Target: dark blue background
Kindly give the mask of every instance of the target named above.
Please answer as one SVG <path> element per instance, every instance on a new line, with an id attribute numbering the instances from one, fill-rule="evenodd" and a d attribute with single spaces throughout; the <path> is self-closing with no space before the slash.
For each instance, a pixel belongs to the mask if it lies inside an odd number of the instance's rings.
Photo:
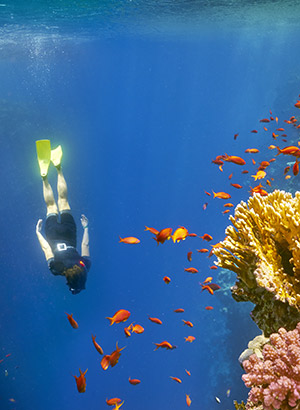
<path id="1" fill-rule="evenodd" d="M 1 230 L 0 341 L 1 357 L 11 353 L 0 365 L 0 409 L 37 409 L 104 409 L 106 398 L 119 397 L 125 400 L 124 409 L 181 409 L 185 407 L 185 394 L 190 394 L 194 409 L 231 409 L 233 399 L 246 399 L 247 393 L 240 378 L 242 371 L 236 358 L 259 331 L 248 315 L 252 306 L 234 303 L 227 288 L 235 281 L 225 273 L 208 270 L 213 261 L 195 251 L 208 245 L 197 237 L 175 244 L 170 241 L 157 246 L 150 233 L 143 230 L 145 225 L 159 229 L 183 225 L 199 235 L 210 232 L 215 243 L 223 239 L 228 217 L 221 214 L 223 202 L 206 197 L 203 190 L 230 191 L 233 204 L 247 199 L 254 179 L 240 174 L 238 166 L 227 163 L 222 174 L 210 161 L 218 154 L 243 155 L 244 148 L 257 147 L 264 152 L 260 160 L 271 158 L 266 146 L 273 143 L 270 133 L 263 133 L 259 119 L 268 116 L 270 109 L 282 120 L 298 113 L 293 106 L 299 92 L 299 55 L 297 51 L 299 32 L 293 25 L 287 26 L 277 15 L 275 20 L 269 18 L 272 7 L 266 6 L 264 19 L 259 9 L 241 25 L 241 15 L 224 15 L 224 24 L 212 19 L 205 26 L 178 18 L 170 25 L 154 16 L 154 30 L 140 30 L 144 23 L 132 15 L 118 24 L 109 22 L 108 29 L 97 31 L 97 21 L 90 26 L 83 20 L 89 35 L 83 35 L 80 22 L 71 15 L 69 24 L 54 36 L 44 27 L 9 25 L 7 42 L 3 28 L 0 67 L 0 119 L 2 195 L 1 208 Z M 69 199 L 81 238 L 80 214 L 85 213 L 89 219 L 92 265 L 85 292 L 72 296 L 62 278 L 51 276 L 35 235 L 36 221 L 45 215 L 41 180 L 36 159 L 35 139 L 50 138 L 53 146 L 61 144 L 64 152 L 63 167 L 69 190 Z M 111 326 L 106 318 L 122 307 L 131 311 L 130 320 L 145 327 L 145 333 L 125 338 L 122 324 Z M 101 358 L 92 345 L 92 332 L 106 353 L 113 352 L 117 340 L 124 349 L 118 364 L 104 372 L 100 365 Z M 222 283 L 222 289 L 213 296 L 201 291 L 198 282 L 212 273 L 215 281 Z M 88 367 L 86 394 L 78 394 L 73 376 L 79 374 L 79 366 L 83 371 Z M 179 347 L 175 351 L 155 351 L 153 343 L 167 340 Z M 119 236 L 138 236 L 142 243 L 132 246 L 118 243 Z M 79 324 L 78 331 L 71 328 L 64 312 L 72 313 Z M 232 182 L 246 185 L 242 191 L 229 186 L 228 174 L 234 171 Z M 196 266 L 200 271 L 196 276 L 183 272 L 187 266 Z M 49 179 L 56 191 L 56 170 L 50 169 Z M 285 189 L 286 180 L 279 176 L 273 186 Z M 160 317 L 163 326 L 152 324 L 146 316 Z M 127 377 L 142 379 L 140 386 L 130 386 Z M 272 176 L 281 175 L 283 170 L 275 163 Z M 172 310 L 178 307 L 185 307 L 185 313 L 177 316 Z M 193 321 L 194 329 L 183 326 L 182 319 Z M 252 175 L 256 170 L 247 156 L 247 167 Z M 192 264 L 187 263 L 186 252 L 194 251 Z M 190 334 L 197 338 L 191 345 L 183 340 Z M 168 286 L 161 280 L 167 274 L 172 280 Z M 168 376 L 179 377 L 184 381 L 179 385 Z M 255 135 L 249 132 L 258 126 L 261 131 Z M 205 311 L 205 305 L 213 305 L 215 310 Z M 209 202 L 206 212 L 201 208 L 204 202 Z M 221 399 L 221 404 L 216 404 L 215 395 Z M 235 142 L 232 135 L 238 132 L 239 136 Z M 190 370 L 192 374 L 189 378 L 184 369 Z M 22 8 L 17 21 L 22 21 Z M 297 137 L 293 129 L 289 136 Z"/>

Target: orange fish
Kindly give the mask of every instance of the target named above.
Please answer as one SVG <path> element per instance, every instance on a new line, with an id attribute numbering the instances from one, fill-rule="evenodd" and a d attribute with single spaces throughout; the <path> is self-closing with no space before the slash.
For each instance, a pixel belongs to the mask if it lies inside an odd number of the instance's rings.
<path id="1" fill-rule="evenodd" d="M 187 254 L 187 258 L 190 263 L 192 260 L 192 251 L 189 251 Z"/>
<path id="2" fill-rule="evenodd" d="M 250 172 L 248 170 L 244 170 L 243 169 L 242 174 L 248 174 Z"/>
<path id="3" fill-rule="evenodd" d="M 177 229 L 176 230 L 172 236 L 172 239 L 174 243 L 178 242 L 182 240 L 185 240 L 188 235 L 188 231 L 184 226 L 183 228 L 182 226 Z"/>
<path id="4" fill-rule="evenodd" d="M 298 175 L 299 171 L 299 162 L 296 160 L 293 166 L 293 173 L 295 176 Z"/>
<path id="5" fill-rule="evenodd" d="M 186 394 L 186 402 L 188 407 L 190 407 L 192 400 L 191 402 L 190 395 Z"/>
<path id="6" fill-rule="evenodd" d="M 134 325 L 132 328 L 132 332 L 137 333 L 135 334 L 140 334 L 144 332 L 144 328 L 140 325 L 136 324 L 138 325 Z"/>
<path id="7" fill-rule="evenodd" d="M 282 149 L 281 149 L 278 147 L 276 147 L 278 152 L 277 155 L 281 154 L 285 155 L 289 155 L 300 156 L 300 151 L 299 147 L 295 146 L 288 146 Z"/>
<path id="8" fill-rule="evenodd" d="M 228 178 L 230 181 L 233 175 L 233 173 L 231 173 L 228 177 Z"/>
<path id="9" fill-rule="evenodd" d="M 203 283 L 201 284 L 205 284 L 212 281 L 214 279 L 211 277 L 207 277 Z"/>
<path id="10" fill-rule="evenodd" d="M 73 318 L 73 314 L 71 314 L 71 315 L 65 312 L 65 314 L 66 314 L 71 325 L 74 329 L 77 329 L 78 328 L 78 324 Z"/>
<path id="11" fill-rule="evenodd" d="M 269 119 L 265 118 L 264 118 L 260 120 L 260 122 L 267 123 L 271 122 L 270 121 Z"/>
<path id="12" fill-rule="evenodd" d="M 231 203 L 227 203 L 222 206 L 226 207 L 233 207 L 235 206 Z"/>
<path id="13" fill-rule="evenodd" d="M 109 355 L 109 363 L 111 367 L 113 367 L 117 364 L 119 359 L 121 355 L 120 351 L 121 352 L 125 347 L 124 347 L 120 349 L 118 346 L 118 341 L 116 344 L 116 350 Z"/>
<path id="14" fill-rule="evenodd" d="M 259 150 L 255 148 L 249 148 L 245 150 L 245 153 L 259 153 Z"/>
<path id="15" fill-rule="evenodd" d="M 244 188 L 239 184 L 235 183 L 231 183 L 230 185 L 238 189 Z"/>
<path id="16" fill-rule="evenodd" d="M 254 130 L 251 131 L 251 133 L 258 133 L 258 131 L 254 129 Z"/>
<path id="17" fill-rule="evenodd" d="M 157 241 L 157 244 L 162 243 L 162 245 L 165 241 L 170 239 L 172 231 L 172 228 L 165 228 L 160 231 L 159 232 L 154 239 Z"/>
<path id="18" fill-rule="evenodd" d="M 152 234 L 157 235 L 159 232 L 157 229 L 145 226 L 145 231 L 150 231 Z"/>
<path id="19" fill-rule="evenodd" d="M 300 102 L 298 99 L 297 102 L 293 105 L 297 108 L 300 108 Z"/>
<path id="20" fill-rule="evenodd" d="M 207 241 L 211 241 L 213 239 L 212 236 L 206 233 L 202 236 L 200 236 L 200 238 Z"/>
<path id="21" fill-rule="evenodd" d="M 211 306 L 206 306 L 205 309 L 208 310 L 213 310 L 213 307 Z"/>
<path id="22" fill-rule="evenodd" d="M 120 241 L 118 241 L 123 243 L 130 244 L 136 244 L 140 243 L 140 240 L 138 238 L 134 237 L 129 237 L 121 238 L 119 235 Z"/>
<path id="23" fill-rule="evenodd" d="M 213 264 L 210 268 L 211 270 L 215 270 L 219 268 L 218 267 L 214 265 Z"/>
<path id="24" fill-rule="evenodd" d="M 209 252 L 209 250 L 205 248 L 203 248 L 196 251 L 200 253 L 205 253 Z"/>
<path id="25" fill-rule="evenodd" d="M 202 291 L 205 290 L 206 290 L 211 294 L 213 295 L 214 293 L 213 289 L 210 289 L 212 288 L 208 285 L 204 285 L 203 287 L 202 285 Z"/>
<path id="26" fill-rule="evenodd" d="M 121 403 L 122 400 L 119 398 L 113 398 L 109 399 L 106 399 L 106 401 L 107 405 L 112 406 L 110 405 L 115 405 Z"/>
<path id="27" fill-rule="evenodd" d="M 284 128 L 278 128 L 275 130 L 282 132 L 284 132 Z"/>
<path id="28" fill-rule="evenodd" d="M 211 196 L 211 193 L 210 193 L 206 191 L 204 191 L 206 195 Z"/>
<path id="29" fill-rule="evenodd" d="M 86 391 L 86 380 L 85 375 L 88 369 L 83 373 L 82 373 L 81 369 L 79 369 L 80 375 L 79 377 L 75 376 L 72 376 L 75 378 L 77 386 L 77 389 L 79 393 L 82 393 Z"/>
<path id="30" fill-rule="evenodd" d="M 235 135 L 234 133 L 234 140 L 236 140 L 239 134 L 240 133 L 236 133 Z"/>
<path id="31" fill-rule="evenodd" d="M 148 319 L 154 323 L 161 325 L 162 323 L 162 321 L 160 319 L 156 318 L 148 317 Z"/>
<path id="32" fill-rule="evenodd" d="M 184 324 L 190 327 L 193 327 L 193 323 L 189 321 L 181 320 L 185 323 Z"/>
<path id="33" fill-rule="evenodd" d="M 124 332 L 126 337 L 130 337 L 131 335 L 130 331 L 132 328 L 132 324 L 129 326 L 124 328 Z"/>
<path id="34" fill-rule="evenodd" d="M 130 312 L 126 310 L 122 309 L 120 309 L 112 316 L 114 317 L 106 317 L 106 319 L 110 320 L 110 325 L 114 324 L 115 322 L 116 324 L 119 323 L 124 322 L 129 318 L 130 314 Z"/>
<path id="35" fill-rule="evenodd" d="M 104 369 L 102 370 L 107 370 L 110 364 L 110 355 L 107 355 L 103 356 L 103 357 L 101 361 L 101 367 Z"/>
<path id="36" fill-rule="evenodd" d="M 99 354 L 103 355 L 103 350 L 99 344 L 95 341 L 96 336 L 93 336 L 92 334 L 92 340 L 94 345 L 96 349 L 99 353 Z"/>
<path id="37" fill-rule="evenodd" d="M 284 175 L 285 175 L 289 172 L 290 168 L 290 166 L 288 166 L 284 168 Z"/>
<path id="38" fill-rule="evenodd" d="M 231 162 L 238 165 L 245 165 L 245 160 L 240 157 L 236 156 L 228 156 L 226 153 L 225 156 L 224 161 L 229 162 Z"/>
<path id="39" fill-rule="evenodd" d="M 192 343 L 195 339 L 195 337 L 193 336 L 187 336 L 189 337 L 185 337 L 185 341 L 188 342 Z"/>
<path id="40" fill-rule="evenodd" d="M 192 273 L 198 273 L 198 270 L 196 268 L 190 267 L 192 268 L 187 268 L 183 269 L 187 272 Z"/>
<path id="41" fill-rule="evenodd" d="M 170 376 L 170 378 L 178 383 L 182 383 L 182 380 L 176 377 L 174 377 Z"/>
<path id="42" fill-rule="evenodd" d="M 184 311 L 184 309 L 180 308 L 176 309 L 173 311 L 176 313 L 183 313 Z"/>
<path id="43" fill-rule="evenodd" d="M 129 376 L 129 380 L 128 378 L 130 384 L 135 385 L 139 384 L 140 382 L 141 384 L 141 380 L 137 379 L 131 379 Z"/>
<path id="44" fill-rule="evenodd" d="M 169 284 L 171 282 L 171 278 L 167 276 L 164 276 L 163 279 L 166 284 Z"/>
<path id="45" fill-rule="evenodd" d="M 186 368 L 185 370 L 188 376 L 191 376 L 190 370 L 189 372 Z"/>
<path id="46" fill-rule="evenodd" d="M 231 198 L 231 195 L 227 193 L 223 192 L 218 192 L 216 193 L 213 191 L 214 198 L 224 199 L 228 199 Z"/>
<path id="47" fill-rule="evenodd" d="M 164 341 L 160 343 L 154 343 L 156 346 L 157 347 L 153 350 L 155 351 L 159 348 L 165 348 L 167 350 L 172 350 L 176 348 L 178 346 L 174 346 L 169 343 L 170 342 Z"/>
<path id="48" fill-rule="evenodd" d="M 197 234 L 195 233 L 191 233 L 187 235 L 190 237 L 197 237 Z"/>
<path id="49" fill-rule="evenodd" d="M 286 174 L 285 179 L 290 179 L 291 177 L 291 175 L 287 175 Z"/>
<path id="50" fill-rule="evenodd" d="M 262 170 L 258 171 L 257 172 L 255 175 L 250 175 L 254 178 L 255 182 L 257 179 L 262 179 L 266 176 L 266 172 Z"/>

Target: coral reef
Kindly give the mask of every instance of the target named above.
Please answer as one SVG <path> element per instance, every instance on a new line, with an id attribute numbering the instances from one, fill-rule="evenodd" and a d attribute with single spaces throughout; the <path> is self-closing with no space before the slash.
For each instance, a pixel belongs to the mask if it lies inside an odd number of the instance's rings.
<path id="1" fill-rule="evenodd" d="M 294 330 L 290 331 L 280 328 L 278 332 L 270 335 L 270 342 L 264 345 L 262 352 L 263 359 L 254 354 L 242 363 L 246 373 L 241 377 L 247 387 L 251 388 L 246 406 L 246 410 L 263 408 L 265 410 L 283 410 L 300 409 L 300 321 Z"/>
<path id="2" fill-rule="evenodd" d="M 237 281 L 231 290 L 235 301 L 250 301 L 256 305 L 252 313 L 252 318 L 267 337 L 282 326 L 289 330 L 293 329 L 300 319 L 300 192 L 296 192 L 294 197 L 288 192 L 276 190 L 267 196 L 255 194 L 246 203 L 242 201 L 235 209 L 235 215 L 230 217 L 231 225 L 226 228 L 226 237 L 219 246 L 214 248 L 214 253 L 218 259 L 217 265 L 235 272 L 237 276 Z"/>

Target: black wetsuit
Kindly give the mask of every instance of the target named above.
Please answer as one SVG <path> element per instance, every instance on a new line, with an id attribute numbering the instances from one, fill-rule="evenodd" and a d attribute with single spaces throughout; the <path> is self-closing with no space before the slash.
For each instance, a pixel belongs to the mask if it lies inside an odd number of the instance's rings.
<path id="1" fill-rule="evenodd" d="M 46 238 L 53 252 L 54 256 L 48 260 L 48 265 L 51 272 L 55 275 L 64 275 L 65 270 L 73 267 L 76 265 L 85 269 L 83 273 L 86 277 L 91 265 L 90 257 L 83 257 L 76 251 L 77 242 L 77 231 L 76 224 L 73 217 L 69 211 L 63 211 L 60 215 L 54 214 L 47 216 L 45 227 L 45 232 Z M 77 291 L 72 293 L 78 293 Z"/>

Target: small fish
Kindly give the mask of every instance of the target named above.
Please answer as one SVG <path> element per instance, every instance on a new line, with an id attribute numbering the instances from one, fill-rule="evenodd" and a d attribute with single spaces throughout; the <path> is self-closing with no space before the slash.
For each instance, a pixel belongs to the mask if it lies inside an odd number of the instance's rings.
<path id="1" fill-rule="evenodd" d="M 159 348 L 165 348 L 167 350 L 172 350 L 176 348 L 178 346 L 174 346 L 169 343 L 170 342 L 164 341 L 160 343 L 154 343 L 156 346 L 157 347 L 153 350 L 155 351 Z"/>
<path id="2" fill-rule="evenodd" d="M 259 179 L 263 179 L 266 175 L 266 172 L 262 170 L 258 171 L 257 172 L 255 175 L 251 175 L 254 179 L 255 181 Z"/>
<path id="3" fill-rule="evenodd" d="M 293 166 L 293 173 L 295 176 L 298 175 L 299 171 L 299 162 L 296 160 Z"/>
<path id="4" fill-rule="evenodd" d="M 213 310 L 213 307 L 211 306 L 206 306 L 205 309 L 208 310 Z"/>
<path id="5" fill-rule="evenodd" d="M 4 356 L 7 358 L 11 356 L 11 353 L 9 353 Z"/>
<path id="6" fill-rule="evenodd" d="M 208 249 L 204 248 L 197 250 L 197 252 L 202 253 L 207 253 L 210 251 Z"/>
<path id="7" fill-rule="evenodd" d="M 264 118 L 260 120 L 260 122 L 264 123 L 268 123 L 271 121 L 269 119 L 265 118 Z"/>
<path id="8" fill-rule="evenodd" d="M 79 370 L 80 374 L 80 376 L 79 377 L 75 376 L 72 376 L 75 378 L 78 392 L 81 393 L 85 392 L 86 390 L 86 380 L 85 375 L 88 370 L 87 368 L 83 374 L 80 368 Z"/>
<path id="9" fill-rule="evenodd" d="M 10 398 L 9 401 L 15 403 L 17 401 L 13 398 Z"/>
<path id="10" fill-rule="evenodd" d="M 163 279 L 166 284 L 169 284 L 171 282 L 171 278 L 167 276 L 164 276 Z"/>
<path id="11" fill-rule="evenodd" d="M 202 284 L 202 291 L 205 290 L 207 290 L 212 296 L 214 293 L 213 289 L 210 289 L 212 288 L 208 285 L 204 285 L 204 287 Z"/>
<path id="12" fill-rule="evenodd" d="M 230 212 L 230 210 L 228 209 L 223 211 L 222 210 L 222 214 L 226 214 Z"/>
<path id="13" fill-rule="evenodd" d="M 245 153 L 259 153 L 259 150 L 255 148 L 249 148 L 245 150 Z"/>
<path id="14" fill-rule="evenodd" d="M 200 236 L 200 238 L 207 241 L 210 241 L 214 238 L 212 236 L 206 233 L 202 236 Z"/>
<path id="15" fill-rule="evenodd" d="M 211 282 L 208 286 L 214 291 L 219 290 L 221 288 L 218 284 L 212 283 Z"/>
<path id="16" fill-rule="evenodd" d="M 239 189 L 243 188 L 240 184 L 234 183 L 229 184 L 235 188 Z"/>
<path id="17" fill-rule="evenodd" d="M 188 231 L 184 226 L 183 228 L 182 226 L 177 229 L 176 230 L 172 236 L 172 239 L 174 243 L 178 242 L 182 240 L 185 240 L 188 235 Z"/>
<path id="18" fill-rule="evenodd" d="M 184 324 L 192 328 L 193 327 L 193 323 L 189 321 L 181 320 L 185 323 Z"/>
<path id="19" fill-rule="evenodd" d="M 185 370 L 188 376 L 191 376 L 191 372 L 186 369 Z"/>
<path id="20" fill-rule="evenodd" d="M 145 231 L 150 231 L 152 234 L 157 235 L 159 232 L 157 229 L 145 226 Z"/>
<path id="21" fill-rule="evenodd" d="M 203 204 L 203 210 L 206 210 L 208 205 L 207 201 L 206 203 Z"/>
<path id="22" fill-rule="evenodd" d="M 132 324 L 129 326 L 124 328 L 124 332 L 126 337 L 130 337 L 131 335 L 130 331 L 132 328 Z"/>
<path id="23" fill-rule="evenodd" d="M 187 336 L 189 337 L 185 337 L 185 341 L 188 342 L 192 343 L 195 339 L 195 337 L 193 336 Z"/>
<path id="24" fill-rule="evenodd" d="M 141 382 L 141 380 L 137 379 L 131 379 L 129 376 L 129 380 L 128 378 L 130 384 L 135 385 L 142 383 Z"/>
<path id="25" fill-rule="evenodd" d="M 162 244 L 167 240 L 169 240 L 171 238 L 172 228 L 165 228 L 163 229 L 157 233 L 154 239 L 157 241 L 157 244 L 161 243 Z"/>
<path id="26" fill-rule="evenodd" d="M 114 367 L 118 362 L 121 355 L 120 351 L 121 352 L 125 347 L 121 348 L 118 347 L 118 341 L 116 344 L 116 350 L 112 352 L 109 356 L 109 363 L 111 367 Z"/>
<path id="27" fill-rule="evenodd" d="M 106 319 L 110 320 L 110 325 L 113 325 L 115 322 L 116 324 L 119 323 L 124 322 L 129 318 L 130 314 L 130 312 L 126 310 L 122 309 L 120 309 L 112 316 L 114 317 L 106 317 Z"/>
<path id="28" fill-rule="evenodd" d="M 211 196 L 211 193 L 210 193 L 206 191 L 204 191 L 206 195 Z"/>
<path id="29" fill-rule="evenodd" d="M 71 325 L 74 329 L 77 329 L 78 328 L 78 324 L 73 317 L 73 314 L 71 314 L 71 315 L 65 312 L 65 314 L 66 314 Z"/>
<path id="30" fill-rule="evenodd" d="M 121 238 L 119 235 L 119 242 L 127 244 L 136 244 L 140 243 L 140 240 L 138 238 L 134 237 L 129 237 Z"/>
<path id="31" fill-rule="evenodd" d="M 184 271 L 195 274 L 196 273 L 198 273 L 198 270 L 195 268 L 191 267 L 189 268 L 185 268 Z"/>
<path id="32" fill-rule="evenodd" d="M 214 279 L 211 277 L 207 277 L 203 283 L 202 282 L 202 286 L 204 284 L 206 284 L 212 281 Z"/>
<path id="33" fill-rule="evenodd" d="M 103 355 L 103 350 L 99 344 L 95 341 L 96 336 L 93 336 L 92 334 L 92 340 L 94 345 L 96 349 L 99 353 L 99 354 Z"/>
<path id="34" fill-rule="evenodd" d="M 197 237 L 197 234 L 195 233 L 189 233 L 188 236 L 191 237 Z"/>
<path id="35" fill-rule="evenodd" d="M 233 173 L 231 173 L 228 177 L 228 178 L 230 181 L 233 175 Z"/>
<path id="36" fill-rule="evenodd" d="M 209 269 L 213 270 L 217 270 L 219 268 L 215 265 L 213 265 L 209 267 L 211 268 Z M 228 209 L 228 211 L 229 211 L 229 210 Z M 224 210 L 224 212 L 225 212 L 225 211 Z"/>
<path id="37" fill-rule="evenodd" d="M 231 390 L 229 388 L 226 392 L 226 396 L 229 397 L 230 397 Z"/>
<path id="38" fill-rule="evenodd" d="M 184 309 L 182 308 L 178 308 L 173 311 L 176 313 L 183 313 L 184 311 Z"/>
<path id="39" fill-rule="evenodd" d="M 221 401 L 216 395 L 215 399 L 218 404 L 222 403 L 221 402 Z"/>
<path id="40" fill-rule="evenodd" d="M 258 131 L 254 129 L 254 130 L 251 131 L 251 133 L 258 133 Z"/>
<path id="41" fill-rule="evenodd" d="M 227 199 L 231 198 L 231 195 L 225 192 L 218 192 L 216 193 L 213 191 L 214 198 L 225 199 Z"/>
<path id="42" fill-rule="evenodd" d="M 186 394 L 186 403 L 189 408 L 192 402 L 190 398 L 190 395 Z"/>
<path id="43" fill-rule="evenodd" d="M 226 153 L 224 160 L 224 161 L 229 162 L 231 162 L 238 165 L 245 165 L 245 160 L 240 157 L 236 156 L 228 156 Z"/>
<path id="44" fill-rule="evenodd" d="M 182 380 L 177 377 L 174 377 L 170 376 L 170 378 L 178 383 L 180 383 L 181 385 L 182 381 Z"/>
<path id="45" fill-rule="evenodd" d="M 119 398 L 113 398 L 109 399 L 106 399 L 106 401 L 107 405 L 112 406 L 110 405 L 115 405 L 121 403 L 122 400 Z"/>
<path id="46" fill-rule="evenodd" d="M 110 364 L 110 355 L 107 355 L 103 356 L 103 357 L 101 361 L 101 367 L 104 369 L 102 370 L 107 370 Z"/>
<path id="47" fill-rule="evenodd" d="M 244 170 L 243 169 L 242 174 L 248 174 L 250 172 L 248 170 Z"/>
<path id="48" fill-rule="evenodd" d="M 140 325 L 137 324 L 133 326 L 131 330 L 133 333 L 140 334 L 144 332 L 144 328 Z"/>
<path id="49" fill-rule="evenodd" d="M 234 133 L 234 140 L 236 140 L 239 134 L 240 133 L 236 133 L 235 135 Z"/>
<path id="50" fill-rule="evenodd" d="M 190 263 L 192 260 L 192 251 L 189 251 L 187 254 L 187 258 Z"/>
<path id="51" fill-rule="evenodd" d="M 162 323 L 162 321 L 160 319 L 151 317 L 148 316 L 148 318 L 151 322 L 161 325 Z"/>

